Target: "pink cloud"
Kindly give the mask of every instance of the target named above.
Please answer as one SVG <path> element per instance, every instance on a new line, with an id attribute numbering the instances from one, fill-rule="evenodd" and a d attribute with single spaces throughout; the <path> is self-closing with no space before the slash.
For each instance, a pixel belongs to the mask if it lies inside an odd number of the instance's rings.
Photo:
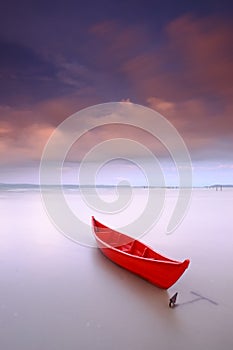
<path id="1" fill-rule="evenodd" d="M 161 113 L 165 117 L 172 122 L 184 140 L 194 158 L 199 157 L 206 159 L 217 157 L 228 158 L 232 158 L 232 152 L 231 150 L 233 146 L 232 129 L 232 121 L 227 122 L 228 116 L 225 110 L 220 117 L 212 114 L 204 100 L 200 99 L 196 99 L 185 101 L 173 102 L 160 99 L 151 96 L 147 101 L 150 107 Z"/>
<path id="2" fill-rule="evenodd" d="M 156 43 L 156 35 L 154 45 L 145 49 L 150 40 L 145 30 L 141 27 L 126 27 L 114 21 L 106 21 L 97 24 L 90 29 L 90 33 L 101 43 L 101 50 L 95 59 L 100 60 L 104 66 L 110 64 L 114 59 L 117 63 L 116 71 L 122 74 L 138 99 L 161 113 L 173 123 L 187 143 L 191 151 L 203 153 L 203 149 L 207 149 L 207 153 L 214 152 L 222 147 L 222 151 L 230 152 L 230 141 L 233 137 L 233 125 L 232 82 L 233 62 L 230 50 L 232 43 L 232 24 L 218 21 L 213 17 L 197 19 L 190 16 L 183 16 L 169 23 L 164 30 L 165 41 L 161 42 L 158 50 Z M 32 159 L 39 158 L 44 145 L 51 130 L 70 115 L 85 107 L 98 103 L 98 92 L 90 87 L 74 95 L 62 98 L 48 100 L 38 104 L 34 105 L 32 109 L 20 109 L 5 107 L 0 107 L 1 125 L 1 151 L 7 161 L 10 156 L 14 159 L 26 157 Z M 79 155 L 83 154 L 97 142 L 116 137 L 129 137 L 131 133 L 140 141 L 157 151 L 162 155 L 163 151 L 150 137 L 136 130 L 106 127 L 91 134 L 87 134 L 79 144 Z M 208 98 L 222 102 L 222 111 L 215 111 Z M 223 138 L 227 138 L 227 146 L 219 145 Z"/>
<path id="3" fill-rule="evenodd" d="M 172 122 L 187 142 L 191 151 L 198 151 L 204 154 L 203 150 L 206 149 L 208 154 L 229 153 L 233 137 L 233 105 L 232 101 L 233 91 L 233 61 L 232 57 L 233 27 L 231 23 L 218 20 L 214 17 L 209 17 L 198 19 L 187 15 L 179 18 L 169 23 L 164 31 L 166 39 L 158 49 L 147 51 L 128 60 L 121 66 L 122 70 L 136 90 L 138 97 L 147 101 L 148 105 L 162 114 Z"/>
<path id="4" fill-rule="evenodd" d="M 173 101 L 182 100 L 189 100 L 194 97 L 200 96 L 211 97 L 209 96 L 224 98 L 229 101 L 233 92 L 232 84 L 233 78 L 233 59 L 232 55 L 233 27 L 231 23 L 219 21 L 214 17 L 210 17 L 198 19 L 188 16 L 183 16 L 171 22 L 164 29 L 164 40 L 157 48 L 155 35 L 154 47 L 130 58 L 122 64 L 121 69 L 135 88 L 139 97 L 146 98 L 150 96 L 157 96 L 164 99 Z"/>
<path id="5" fill-rule="evenodd" d="M 1 164 L 16 163 L 22 163 L 33 160 L 40 160 L 44 146 L 46 143 L 54 128 L 44 125 L 40 125 L 39 129 L 37 125 L 31 125 L 22 129 L 20 133 L 17 135 L 15 130 L 12 126 L 8 125 L 7 130 L 7 134 L 5 134 L 5 137 L 0 139 Z M 0 133 L 2 129 L 0 125 Z"/>
<path id="6" fill-rule="evenodd" d="M 117 22 L 113 20 L 104 20 L 106 21 L 99 22 L 92 26 L 91 27 L 89 30 L 89 31 L 99 37 L 103 37 L 108 36 L 112 33 L 115 33 L 117 26 Z"/>
<path id="7" fill-rule="evenodd" d="M 37 104 L 30 108 L 18 108 L 14 107 L 0 106 L 0 140 L 1 164 L 6 163 L 22 162 L 30 160 L 40 160 L 44 147 L 48 139 L 52 132 L 61 122 L 72 114 L 78 112 L 84 108 L 94 104 L 94 98 L 91 100 L 88 93 L 85 97 L 75 95 L 64 98 L 54 99 L 48 100 Z"/>
<path id="8" fill-rule="evenodd" d="M 171 50 L 178 52 L 178 55 L 183 58 L 187 75 L 194 84 L 199 84 L 200 91 L 213 93 L 219 96 L 232 96 L 233 90 L 233 58 L 232 53 L 233 31 L 233 27 L 232 23 L 220 21 L 215 17 L 211 17 L 196 19 L 190 16 L 184 16 L 170 23 L 166 29 L 170 40 Z"/>
<path id="9" fill-rule="evenodd" d="M 90 32 L 95 40 L 97 40 L 99 50 L 96 50 L 95 62 L 96 61 L 104 63 L 105 67 L 110 66 L 114 63 L 118 66 L 120 71 L 121 65 L 127 60 L 133 57 L 138 54 L 149 41 L 143 26 L 128 26 L 116 21 L 113 20 L 109 21 L 104 21 L 96 24 L 90 28 Z"/>

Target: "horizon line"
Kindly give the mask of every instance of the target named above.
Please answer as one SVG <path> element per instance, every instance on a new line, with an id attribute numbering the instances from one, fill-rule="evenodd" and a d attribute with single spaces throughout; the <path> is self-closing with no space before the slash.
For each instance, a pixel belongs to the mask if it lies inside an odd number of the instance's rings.
<path id="1" fill-rule="evenodd" d="M 72 188 L 76 189 L 81 188 L 113 188 L 117 187 L 124 188 L 165 188 L 169 189 L 190 188 L 228 188 L 233 187 L 233 184 L 222 184 L 202 185 L 185 186 L 171 185 L 164 186 L 156 185 L 145 185 L 141 184 L 135 185 L 128 185 L 106 184 L 99 184 L 95 185 L 89 184 L 81 185 L 83 184 L 46 184 L 40 185 L 42 184 L 26 183 L 0 183 L 0 188 L 3 187 L 19 187 L 24 188 L 22 187 L 39 188 L 58 188 L 56 187 Z"/>

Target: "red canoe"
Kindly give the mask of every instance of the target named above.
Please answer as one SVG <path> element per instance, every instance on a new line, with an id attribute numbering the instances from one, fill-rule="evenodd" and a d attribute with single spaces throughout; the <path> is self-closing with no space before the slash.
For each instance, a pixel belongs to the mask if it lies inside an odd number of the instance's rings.
<path id="1" fill-rule="evenodd" d="M 173 285 L 182 275 L 189 265 L 189 260 L 187 259 L 182 262 L 172 260 L 157 253 L 149 247 L 141 242 L 133 238 L 114 230 L 113 230 L 99 222 L 93 217 L 92 218 L 93 230 L 98 247 L 105 256 L 115 263 L 147 280 L 153 284 L 163 289 L 167 289 Z"/>

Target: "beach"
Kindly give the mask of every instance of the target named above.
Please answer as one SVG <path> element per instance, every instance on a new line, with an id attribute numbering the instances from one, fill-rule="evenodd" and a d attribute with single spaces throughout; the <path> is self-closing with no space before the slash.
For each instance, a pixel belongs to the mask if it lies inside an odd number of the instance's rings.
<path id="1" fill-rule="evenodd" d="M 205 188 L 193 190 L 189 208 L 183 220 L 174 232 L 168 235 L 165 231 L 171 209 L 168 203 L 173 203 L 177 189 L 171 189 L 166 193 L 168 205 L 164 210 L 157 222 L 141 239 L 147 244 L 164 255 L 177 260 L 190 259 L 191 264 L 179 281 L 166 292 L 110 262 L 95 248 L 76 243 L 61 233 L 52 223 L 45 210 L 39 190 L 0 190 L 0 220 L 1 224 L 0 245 L 0 349 L 5 350 L 52 350 L 76 349 L 116 350 L 193 349 L 230 350 L 233 346 L 232 326 L 233 310 L 233 280 L 232 276 L 233 262 L 232 248 L 233 244 L 233 190 L 225 188 L 221 191 Z M 117 214 L 111 216 L 94 212 L 89 207 L 88 216 L 93 215 L 113 228 L 117 226 Z M 67 191 L 67 197 L 74 206 L 81 202 L 79 191 Z M 177 305 L 172 309 L 168 307 L 170 297 L 178 291 Z M 138 189 L 134 200 L 143 202 L 144 189 Z M 137 203 L 131 209 L 131 222 L 136 214 Z M 105 189 L 104 196 L 108 195 Z"/>

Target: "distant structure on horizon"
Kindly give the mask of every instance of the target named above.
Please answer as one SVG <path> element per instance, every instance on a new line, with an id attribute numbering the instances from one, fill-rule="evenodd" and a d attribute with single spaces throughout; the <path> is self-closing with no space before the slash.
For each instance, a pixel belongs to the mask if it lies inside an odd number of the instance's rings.
<path id="1" fill-rule="evenodd" d="M 215 185 L 206 186 L 204 186 L 208 188 L 212 189 L 210 188 L 215 188 L 216 191 L 220 191 L 218 190 L 222 191 L 224 187 L 225 188 L 233 188 L 233 185 L 229 185 L 217 184 L 213 184 Z"/>

